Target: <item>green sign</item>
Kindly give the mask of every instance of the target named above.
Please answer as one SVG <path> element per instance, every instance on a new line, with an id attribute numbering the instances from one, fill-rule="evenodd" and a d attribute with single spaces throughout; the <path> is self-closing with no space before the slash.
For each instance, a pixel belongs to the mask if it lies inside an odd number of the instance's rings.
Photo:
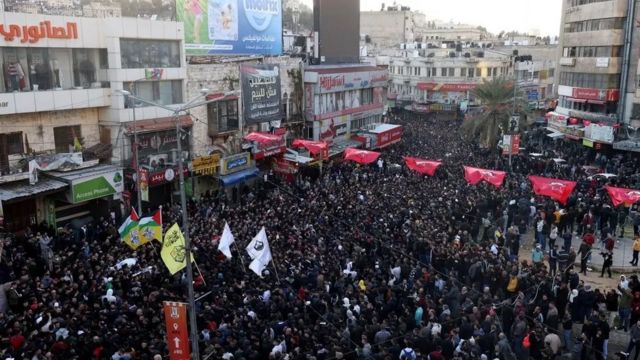
<path id="1" fill-rule="evenodd" d="M 72 184 L 72 199 L 73 203 L 78 203 L 113 195 L 123 191 L 123 181 L 122 170 L 110 172 L 104 174 L 96 175 L 75 181 Z"/>

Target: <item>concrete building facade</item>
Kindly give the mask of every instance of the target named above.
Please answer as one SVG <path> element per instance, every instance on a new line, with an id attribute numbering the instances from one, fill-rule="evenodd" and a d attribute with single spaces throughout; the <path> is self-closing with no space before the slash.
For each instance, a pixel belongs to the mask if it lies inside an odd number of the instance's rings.
<path id="1" fill-rule="evenodd" d="M 415 13 L 408 9 L 406 10 L 364 11 L 360 12 L 360 33 L 370 36 L 372 44 L 376 47 L 396 47 L 402 43 L 413 42 L 415 39 L 416 23 L 414 19 Z"/>

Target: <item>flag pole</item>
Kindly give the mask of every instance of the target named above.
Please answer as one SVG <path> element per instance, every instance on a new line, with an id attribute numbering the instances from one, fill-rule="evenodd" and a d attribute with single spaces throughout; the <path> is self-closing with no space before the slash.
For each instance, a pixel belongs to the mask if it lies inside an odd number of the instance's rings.
<path id="1" fill-rule="evenodd" d="M 271 261 L 273 266 L 276 277 L 278 284 L 282 284 L 281 283 L 278 273 L 276 265 L 274 260 L 272 256 L 272 258 Z"/>
<path id="2" fill-rule="evenodd" d="M 238 256 L 240 259 L 242 265 L 243 271 L 244 272 L 246 273 L 246 270 L 243 258 L 243 254 L 240 251 L 238 247 L 236 242 L 233 243 L 233 244 L 238 252 Z"/>
<path id="3" fill-rule="evenodd" d="M 206 282 L 206 281 L 198 265 L 197 266 L 197 262 L 195 260 L 193 261 L 196 268 L 199 274 L 202 279 L 205 286 L 207 285 Z"/>

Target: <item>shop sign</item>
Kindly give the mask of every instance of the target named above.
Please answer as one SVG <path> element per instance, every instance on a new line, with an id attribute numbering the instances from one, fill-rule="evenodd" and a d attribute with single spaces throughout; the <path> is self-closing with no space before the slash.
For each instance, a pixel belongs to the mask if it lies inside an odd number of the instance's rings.
<path id="1" fill-rule="evenodd" d="M 583 139 L 583 145 L 587 147 L 593 148 L 594 146 L 594 142 L 590 140 L 586 139 Z"/>
<path id="2" fill-rule="evenodd" d="M 321 122 L 320 133 L 318 139 L 320 141 L 324 141 L 330 144 L 335 140 L 346 140 L 349 135 L 349 118 L 346 116 L 339 116 L 341 117 L 336 117 L 329 120 L 325 120 Z"/>
<path id="3" fill-rule="evenodd" d="M 599 68 L 605 68 L 609 67 L 609 58 L 607 57 L 598 57 L 600 58 L 596 58 L 596 67 Z"/>
<path id="4" fill-rule="evenodd" d="M 416 84 L 419 90 L 435 91 L 467 91 L 474 90 L 478 84 L 474 83 L 446 83 L 442 84 L 434 83 L 424 83 L 420 82 Z"/>
<path id="5" fill-rule="evenodd" d="M 29 43 L 33 44 L 38 42 L 42 39 L 56 39 L 63 40 L 78 39 L 77 22 L 67 22 L 65 26 L 52 26 L 52 22 L 47 20 L 41 22 L 37 25 L 0 24 L 0 34 L 7 43 L 19 39 L 21 43 Z"/>
<path id="6" fill-rule="evenodd" d="M 234 173 L 248 168 L 252 165 L 251 160 L 250 153 L 248 152 L 241 153 L 222 158 L 220 161 L 220 175 L 226 175 Z"/>
<path id="7" fill-rule="evenodd" d="M 172 167 L 149 173 L 149 186 L 155 186 L 174 181 L 179 175 L 178 167 Z M 188 174 L 188 169 L 183 167 L 183 173 L 186 177 Z"/>
<path id="8" fill-rule="evenodd" d="M 211 175 L 215 174 L 220 161 L 220 154 L 215 154 L 201 157 L 197 157 L 192 160 L 192 171 L 197 175 Z"/>
<path id="9" fill-rule="evenodd" d="M 142 168 L 139 170 L 140 176 L 140 184 L 141 200 L 144 201 L 149 201 L 149 171 L 146 169 Z"/>
<path id="10" fill-rule="evenodd" d="M 381 70 L 374 71 L 366 71 L 349 73 L 331 74 L 319 74 L 317 89 L 319 93 L 325 93 L 376 87 L 387 87 L 388 75 L 387 71 Z"/>
<path id="11" fill-rule="evenodd" d="M 153 167 L 163 166 L 165 164 L 160 164 L 160 159 L 164 159 L 165 163 L 169 158 L 169 154 L 177 148 L 177 139 L 175 129 L 170 130 L 165 130 L 146 133 L 138 134 L 138 140 L 140 163 L 146 165 Z M 182 149 L 189 149 L 188 135 L 181 138 L 181 143 Z M 156 164 L 152 164 L 155 160 Z"/>
<path id="12" fill-rule="evenodd" d="M 71 185 L 72 197 L 72 203 L 78 203 L 83 202 L 108 196 L 121 193 L 124 188 L 123 174 L 122 170 L 119 170 L 97 175 L 93 175 L 87 178 L 72 181 Z"/>
<path id="13" fill-rule="evenodd" d="M 312 118 L 314 113 L 314 88 L 312 84 L 306 84 L 305 87 L 305 112 L 308 118 Z"/>
<path id="14" fill-rule="evenodd" d="M 566 127 L 560 130 L 567 138 L 575 140 L 579 140 L 583 138 L 584 136 L 584 128 L 568 127 Z"/>
<path id="15" fill-rule="evenodd" d="M 402 127 L 397 127 L 399 128 L 392 129 L 388 131 L 378 134 L 377 139 L 377 148 L 381 148 L 400 142 L 402 137 L 403 129 Z"/>
<path id="16" fill-rule="evenodd" d="M 598 142 L 602 142 L 611 144 L 614 140 L 614 129 L 612 126 L 593 124 L 588 125 L 590 126 L 585 127 L 584 132 L 584 136 L 589 139 Z"/>
<path id="17" fill-rule="evenodd" d="M 582 88 L 574 87 L 572 90 L 572 97 L 574 98 L 587 100 L 608 101 L 617 101 L 619 98 L 619 89 L 608 89 L 586 88 Z"/>

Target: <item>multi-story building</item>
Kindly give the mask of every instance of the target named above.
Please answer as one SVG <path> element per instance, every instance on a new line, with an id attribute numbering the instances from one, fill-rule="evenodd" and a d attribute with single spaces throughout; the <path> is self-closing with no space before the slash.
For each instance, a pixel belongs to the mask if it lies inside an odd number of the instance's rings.
<path id="1" fill-rule="evenodd" d="M 627 18 L 627 0 L 563 0 L 559 54 L 557 83 L 558 105 L 555 112 L 549 114 L 550 125 L 561 132 L 568 132 L 571 138 L 580 139 L 584 137 L 585 145 L 594 147 L 594 141 L 599 146 L 613 143 L 614 123 L 624 118 L 619 109 L 621 79 L 625 34 L 625 26 Z"/>
<path id="2" fill-rule="evenodd" d="M 420 24 L 424 23 L 424 14 L 413 12 L 408 7 L 398 6 L 391 6 L 380 11 L 364 11 L 360 12 L 360 33 L 367 35 L 371 38 L 372 45 L 376 47 L 396 47 L 400 44 L 415 41 L 416 23 Z"/>
<path id="3" fill-rule="evenodd" d="M 171 194 L 172 172 L 176 157 L 174 146 L 177 140 L 174 123 L 169 111 L 135 101 L 126 101 L 120 90 L 127 90 L 138 96 L 163 106 L 183 103 L 186 72 L 183 47 L 183 25 L 177 22 L 155 21 L 138 18 L 90 18 L 4 12 L 2 25 L 6 30 L 0 38 L 0 56 L 3 62 L 0 77 L 0 196 L 7 224 L 14 230 L 45 219 L 53 226 L 88 214 L 107 215 L 109 210 L 120 209 L 119 202 L 131 185 L 133 133 L 137 129 L 140 153 L 138 161 L 146 166 L 150 177 L 150 200 L 160 202 L 166 200 L 165 194 Z M 56 160 L 72 159 L 64 169 L 74 171 L 44 174 L 36 184 L 29 186 L 27 161 L 34 160 L 42 166 Z M 191 118 L 182 118 L 186 135 L 192 123 Z M 181 137 L 185 150 L 189 150 L 190 137 Z M 85 154 L 79 158 L 60 154 L 81 152 Z M 99 162 L 111 163 L 116 166 L 94 166 Z M 68 5 L 63 0 L 53 4 L 59 7 Z"/>
<path id="4" fill-rule="evenodd" d="M 341 152 L 347 146 L 353 146 L 352 136 L 360 129 L 372 124 L 381 123 L 385 106 L 388 77 L 387 70 L 377 67 L 355 64 L 353 65 L 328 65 L 307 67 L 304 74 L 306 130 L 305 137 L 312 140 L 325 141 L 331 144 L 330 155 Z"/>
<path id="5" fill-rule="evenodd" d="M 409 108 L 419 112 L 431 111 L 435 109 L 448 109 L 456 107 L 459 103 L 468 99 L 472 105 L 474 101 L 471 92 L 482 80 L 500 76 L 511 76 L 511 57 L 498 52 L 477 50 L 461 53 L 452 52 L 442 49 L 427 49 L 423 56 L 418 56 L 417 51 L 413 52 L 408 51 L 401 57 L 392 57 L 389 64 L 390 83 L 389 92 L 389 99 L 394 101 L 396 107 Z"/>
<path id="6" fill-rule="evenodd" d="M 486 30 L 480 27 L 466 24 L 453 23 L 451 22 L 447 23 L 435 21 L 427 22 L 427 23 L 416 30 L 416 38 L 425 43 L 455 44 L 458 43 L 476 43 L 476 44 L 489 39 L 490 37 Z"/>

